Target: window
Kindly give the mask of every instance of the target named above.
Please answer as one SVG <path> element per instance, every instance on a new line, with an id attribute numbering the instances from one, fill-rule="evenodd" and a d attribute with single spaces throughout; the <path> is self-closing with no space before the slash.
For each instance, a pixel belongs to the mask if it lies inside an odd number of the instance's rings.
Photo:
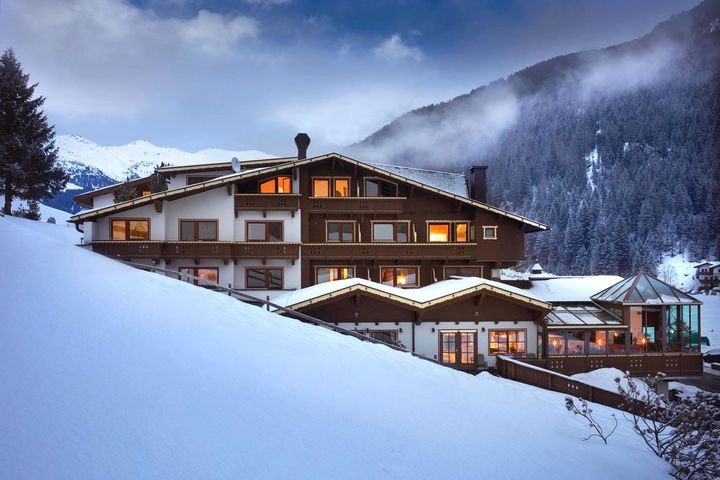
<path id="1" fill-rule="evenodd" d="M 483 277 L 483 266 L 445 266 L 444 269 L 446 279 L 452 276 L 473 277 Z"/>
<path id="2" fill-rule="evenodd" d="M 514 355 L 526 353 L 526 330 L 489 330 L 489 351 L 490 355 L 509 354 Z"/>
<path id="3" fill-rule="evenodd" d="M 141 196 L 148 196 L 152 194 L 151 190 L 145 189 L 141 191 Z"/>
<path id="4" fill-rule="evenodd" d="M 440 357 L 441 363 L 459 368 L 472 368 L 476 366 L 477 362 L 477 330 L 460 330 L 450 331 L 442 330 L 439 332 L 440 348 Z"/>
<path id="5" fill-rule="evenodd" d="M 181 267 L 178 269 L 181 274 L 188 274 L 200 278 L 199 280 L 180 275 L 180 280 L 202 286 L 204 284 L 203 280 L 210 282 L 219 283 L 219 269 L 216 267 Z"/>
<path id="6" fill-rule="evenodd" d="M 419 267 L 381 267 L 380 270 L 381 283 L 392 286 L 403 287 L 417 287 L 419 283 L 418 279 L 419 275 Z"/>
<path id="7" fill-rule="evenodd" d="M 218 222 L 213 220 L 205 221 L 192 221 L 180 220 L 180 241 L 217 241 L 218 237 Z"/>
<path id="8" fill-rule="evenodd" d="M 432 222 L 428 224 L 428 242 L 465 242 L 469 241 L 469 224 L 466 222 Z"/>
<path id="9" fill-rule="evenodd" d="M 318 197 L 348 197 L 350 194 L 350 178 L 315 178 L 313 181 L 313 196 Z"/>
<path id="10" fill-rule="evenodd" d="M 355 276 L 355 267 L 349 266 L 329 266 L 325 267 L 316 267 L 316 284 L 345 279 L 354 278 Z"/>
<path id="11" fill-rule="evenodd" d="M 408 242 L 409 222 L 376 222 L 372 224 L 373 230 L 373 242 Z"/>
<path id="12" fill-rule="evenodd" d="M 111 220 L 111 236 L 112 240 L 134 240 L 136 241 L 149 240 L 150 220 L 136 220 L 124 219 L 122 220 Z"/>
<path id="13" fill-rule="evenodd" d="M 246 268 L 246 289 L 283 289 L 283 272 L 282 268 Z"/>
<path id="14" fill-rule="evenodd" d="M 398 340 L 398 330 L 367 330 L 367 336 L 376 340 L 379 340 L 389 344 L 397 344 Z"/>
<path id="15" fill-rule="evenodd" d="M 562 355 L 566 354 L 565 341 L 565 331 L 548 331 L 548 355 Z"/>
<path id="16" fill-rule="evenodd" d="M 292 179 L 288 176 L 279 176 L 274 178 L 264 181 L 259 184 L 259 189 L 260 193 L 266 194 L 281 193 L 292 193 Z"/>
<path id="17" fill-rule="evenodd" d="M 483 239 L 486 240 L 497 239 L 497 226 L 484 226 L 482 227 L 483 231 Z"/>
<path id="18" fill-rule="evenodd" d="M 283 241 L 283 225 L 281 221 L 269 221 L 265 222 L 255 221 L 248 221 L 246 224 L 246 241 L 253 241 L 278 242 Z"/>
<path id="19" fill-rule="evenodd" d="M 394 183 L 382 180 L 378 178 L 372 178 L 368 179 L 365 179 L 365 196 L 372 197 L 397 197 L 397 185 Z"/>
<path id="20" fill-rule="evenodd" d="M 212 180 L 218 177 L 210 176 L 187 176 L 186 179 L 186 185 L 191 185 L 208 181 Z"/>
<path id="21" fill-rule="evenodd" d="M 354 222 L 343 222 L 327 221 L 327 232 L 326 236 L 327 242 L 354 242 Z"/>

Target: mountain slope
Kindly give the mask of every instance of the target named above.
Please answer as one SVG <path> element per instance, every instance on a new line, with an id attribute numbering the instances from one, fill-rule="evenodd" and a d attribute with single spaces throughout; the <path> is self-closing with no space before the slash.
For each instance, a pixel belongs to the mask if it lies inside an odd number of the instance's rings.
<path id="1" fill-rule="evenodd" d="M 536 256 L 547 269 L 560 274 L 629 274 L 641 267 L 653 272 L 663 252 L 687 251 L 692 260 L 720 254 L 720 216 L 717 206 L 720 191 L 720 0 L 706 0 L 691 10 L 671 18 L 640 39 L 602 50 L 574 53 L 545 61 L 443 104 L 428 106 L 404 115 L 349 149 L 351 154 L 366 158 L 431 168 L 465 168 L 472 164 L 488 164 L 490 202 L 548 223 L 552 231 L 529 236 L 526 253 L 533 261 Z"/>
<path id="2" fill-rule="evenodd" d="M 217 149 L 207 149 L 192 154 L 175 148 L 159 147 L 145 141 L 137 141 L 121 146 L 102 146 L 77 135 L 58 135 L 56 139 L 60 163 L 70 176 L 70 182 L 65 191 L 43 203 L 70 212 L 77 212 L 80 208 L 72 202 L 73 197 L 81 193 L 123 181 L 127 178 L 135 178 L 149 175 L 157 164 L 163 162 L 174 165 L 183 165 L 207 163 L 226 162 L 235 157 L 241 160 L 269 158 L 273 156 L 256 150 L 236 151 Z"/>
<path id="3" fill-rule="evenodd" d="M 623 420 L 608 444 L 581 440 L 589 433 L 585 422 L 564 410 L 564 396 L 483 374 L 475 377 L 414 358 L 409 355 L 287 319 L 192 285 L 136 270 L 25 228 L 26 220 L 0 217 L 0 259 L 6 270 L 0 281 L 0 304 L 4 310 L 0 324 L 0 477 L 29 479 L 126 478 L 262 478 L 328 479 L 476 477 L 491 478 L 573 478 L 580 470 L 587 479 L 602 479 L 612 470 L 631 478 L 668 478 L 666 463 L 651 454 Z M 613 410 L 595 405 L 594 415 L 607 425 Z"/>

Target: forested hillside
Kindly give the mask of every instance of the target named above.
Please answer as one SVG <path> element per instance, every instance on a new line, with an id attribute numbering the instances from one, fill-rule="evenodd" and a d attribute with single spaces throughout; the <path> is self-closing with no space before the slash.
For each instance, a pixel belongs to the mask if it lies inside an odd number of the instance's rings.
<path id="1" fill-rule="evenodd" d="M 443 104 L 430 106 L 408 113 L 349 149 L 360 158 L 427 167 L 461 170 L 473 164 L 488 164 L 490 202 L 549 224 L 551 231 L 527 236 L 527 255 L 530 260 L 537 258 L 550 271 L 563 274 L 628 274 L 641 268 L 655 272 L 662 252 L 687 252 L 692 260 L 720 255 L 720 0 L 707 0 L 690 11 L 670 18 L 643 38 L 600 51 L 582 52 L 551 59 Z"/>

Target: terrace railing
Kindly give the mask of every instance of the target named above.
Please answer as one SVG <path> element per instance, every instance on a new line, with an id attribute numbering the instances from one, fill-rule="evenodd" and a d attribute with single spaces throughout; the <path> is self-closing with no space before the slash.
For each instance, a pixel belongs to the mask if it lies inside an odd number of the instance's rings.
<path id="1" fill-rule="evenodd" d="M 300 252 L 300 244 L 296 243 L 276 242 L 247 242 L 181 241 L 92 241 L 91 246 L 93 251 L 110 257 L 121 258 L 141 258 L 164 259 L 195 258 L 236 259 L 250 258 L 255 259 L 298 259 Z"/>
<path id="2" fill-rule="evenodd" d="M 396 260 L 402 258 L 429 259 L 465 259 L 469 257 L 477 246 L 477 243 L 441 243 L 307 243 L 302 245 L 302 255 L 306 258 L 316 259 L 339 258 L 353 259 L 357 258 L 361 259 L 370 258 L 381 260 Z"/>

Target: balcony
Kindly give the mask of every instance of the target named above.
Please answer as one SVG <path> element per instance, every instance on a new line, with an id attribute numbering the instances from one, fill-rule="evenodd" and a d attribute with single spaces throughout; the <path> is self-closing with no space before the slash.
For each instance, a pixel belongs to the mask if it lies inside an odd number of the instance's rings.
<path id="1" fill-rule="evenodd" d="M 406 199 L 405 197 L 310 197 L 310 212 L 315 213 L 379 213 L 394 214 L 403 212 L 403 204 Z"/>
<path id="2" fill-rule="evenodd" d="M 93 251 L 109 257 L 166 259 L 192 258 L 221 259 L 225 261 L 233 259 L 289 259 L 294 260 L 299 258 L 299 244 L 295 243 L 273 242 L 201 242 L 159 241 L 96 241 L 91 243 Z"/>
<path id="3" fill-rule="evenodd" d="M 302 254 L 304 258 L 317 259 L 334 259 L 338 258 L 347 259 L 395 260 L 402 259 L 467 259 L 474 254 L 478 243 L 316 243 L 316 244 L 302 244 Z"/>
<path id="4" fill-rule="evenodd" d="M 300 194 L 235 194 L 235 210 L 236 218 L 239 211 L 262 211 L 264 217 L 267 211 L 290 211 L 293 216 L 295 211 L 299 210 L 300 200 Z"/>

